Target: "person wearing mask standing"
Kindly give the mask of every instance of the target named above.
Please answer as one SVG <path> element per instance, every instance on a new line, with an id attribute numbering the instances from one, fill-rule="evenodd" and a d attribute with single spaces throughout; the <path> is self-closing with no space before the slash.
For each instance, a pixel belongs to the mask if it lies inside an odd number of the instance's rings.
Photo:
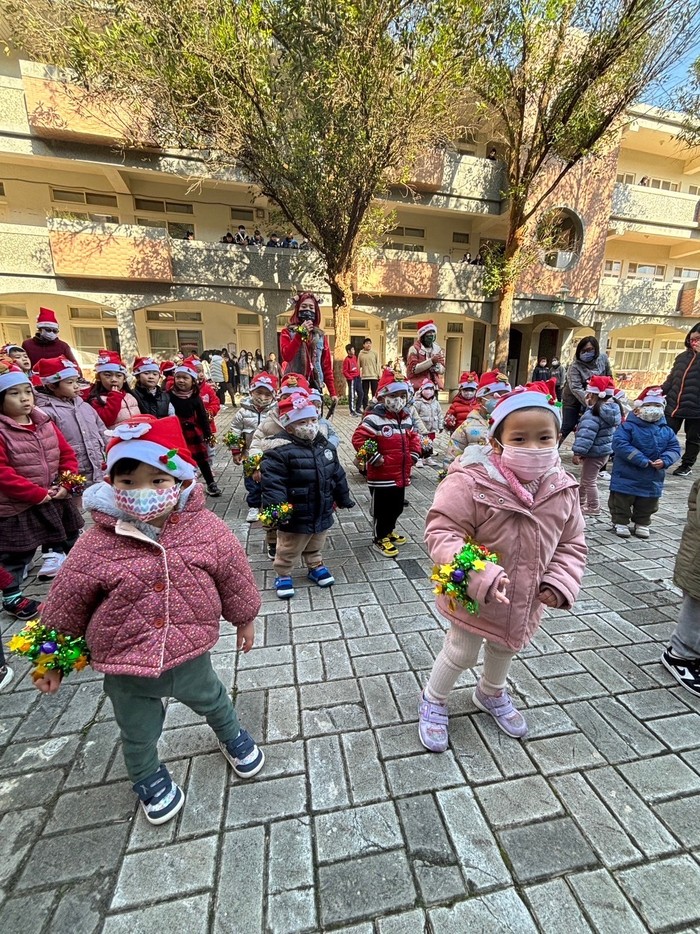
<path id="1" fill-rule="evenodd" d="M 406 372 L 408 380 L 416 393 L 421 387 L 427 377 L 434 384 L 436 393 L 444 389 L 445 360 L 443 350 L 436 344 L 437 328 L 432 320 L 417 323 L 417 338 L 413 345 L 409 348 L 406 360 Z"/>
<path id="2" fill-rule="evenodd" d="M 22 347 L 29 357 L 33 369 L 40 359 L 48 359 L 60 357 L 65 357 L 77 366 L 82 376 L 81 371 L 72 349 L 68 344 L 59 338 L 59 326 L 54 311 L 41 306 L 37 319 L 37 331 L 35 335 L 23 342 Z"/>
<path id="3" fill-rule="evenodd" d="M 591 336 L 582 338 L 577 345 L 573 362 L 568 369 L 562 395 L 563 408 L 560 441 L 560 445 L 575 428 L 586 407 L 586 388 L 592 377 L 600 375 L 612 377 L 612 372 L 608 358 L 600 349 L 597 339 Z"/>
<path id="4" fill-rule="evenodd" d="M 686 350 L 676 357 L 671 372 L 661 387 L 666 397 L 666 424 L 677 434 L 685 424 L 686 444 L 681 463 L 673 472 L 674 476 L 689 477 L 700 452 L 700 322 L 692 327 L 685 339 Z"/>
<path id="5" fill-rule="evenodd" d="M 547 364 L 547 360 L 546 357 L 540 357 L 537 364 L 533 370 L 532 381 L 534 382 L 541 381 L 546 382 L 550 379 L 551 371 Z"/>
<path id="6" fill-rule="evenodd" d="M 327 337 L 321 328 L 321 311 L 318 298 L 311 292 L 302 292 L 295 299 L 288 326 L 281 331 L 280 338 L 280 350 L 284 363 L 285 372 L 293 372 L 303 375 L 311 385 L 323 393 L 324 388 L 336 404 L 338 399 L 335 386 L 332 355 Z"/>
<path id="7" fill-rule="evenodd" d="M 554 379 L 556 383 L 556 393 L 557 401 L 561 402 L 562 398 L 563 389 L 566 377 L 566 369 L 561 363 L 556 355 L 551 361 L 550 374 L 550 378 Z"/>
<path id="8" fill-rule="evenodd" d="M 372 348 L 372 343 L 371 338 L 367 337 L 363 342 L 362 349 L 358 356 L 358 363 L 362 383 L 363 403 L 365 407 L 376 394 L 379 380 L 381 374 L 379 358 L 377 354 Z"/>

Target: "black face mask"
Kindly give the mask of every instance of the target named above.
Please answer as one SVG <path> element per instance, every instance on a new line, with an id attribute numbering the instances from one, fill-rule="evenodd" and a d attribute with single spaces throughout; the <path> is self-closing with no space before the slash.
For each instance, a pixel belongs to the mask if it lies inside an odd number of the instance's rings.
<path id="1" fill-rule="evenodd" d="M 422 345 L 428 348 L 432 347 L 435 341 L 435 335 L 431 332 L 426 333 L 421 339 Z"/>
<path id="2" fill-rule="evenodd" d="M 301 322 L 313 322 L 315 319 L 315 314 L 313 310 L 308 309 L 300 310 L 298 317 Z"/>

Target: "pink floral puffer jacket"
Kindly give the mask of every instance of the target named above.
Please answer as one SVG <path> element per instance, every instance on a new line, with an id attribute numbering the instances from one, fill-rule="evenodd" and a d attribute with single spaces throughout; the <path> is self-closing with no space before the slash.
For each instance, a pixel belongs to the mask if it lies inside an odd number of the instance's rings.
<path id="1" fill-rule="evenodd" d="M 260 597 L 243 548 L 224 522 L 206 508 L 201 484 L 194 485 L 181 510 L 170 515 L 156 542 L 130 522 L 115 508 L 112 488 L 103 482 L 87 490 L 83 500 L 96 524 L 81 536 L 52 584 L 42 615 L 42 622 L 68 635 L 86 635 L 94 669 L 110 674 L 155 677 L 208 651 L 218 642 L 221 616 L 237 627 L 252 622 L 260 608 Z"/>

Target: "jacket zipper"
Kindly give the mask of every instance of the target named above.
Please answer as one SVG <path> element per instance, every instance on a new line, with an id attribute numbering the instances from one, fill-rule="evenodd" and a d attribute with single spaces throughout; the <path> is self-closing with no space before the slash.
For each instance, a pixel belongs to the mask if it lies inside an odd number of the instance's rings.
<path id="1" fill-rule="evenodd" d="M 690 362 L 683 375 L 677 399 L 676 406 L 674 410 L 671 414 L 673 418 L 676 414 L 680 405 L 686 377 L 689 371 L 695 362 L 698 354 L 694 354 Z"/>

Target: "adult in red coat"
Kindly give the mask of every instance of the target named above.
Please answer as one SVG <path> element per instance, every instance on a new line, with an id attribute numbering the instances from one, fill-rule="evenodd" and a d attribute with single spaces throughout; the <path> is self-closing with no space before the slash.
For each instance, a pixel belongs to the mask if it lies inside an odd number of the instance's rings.
<path id="1" fill-rule="evenodd" d="M 479 407 L 479 401 L 475 398 L 479 382 L 479 375 L 473 372 L 463 372 L 460 377 L 458 391 L 445 415 L 445 427 L 451 432 L 460 426 L 474 409 Z"/>
<path id="2" fill-rule="evenodd" d="M 320 390 L 326 389 L 333 401 L 338 402 L 333 371 L 333 361 L 327 337 L 320 328 L 321 314 L 319 302 L 316 296 L 309 292 L 303 292 L 296 297 L 289 324 L 280 334 L 280 348 L 285 372 L 292 372 L 304 375 L 311 385 Z"/>
<path id="3" fill-rule="evenodd" d="M 58 338 L 59 326 L 54 312 L 41 306 L 37 320 L 37 332 L 33 337 L 23 341 L 22 348 L 27 352 L 33 369 L 39 360 L 60 357 L 66 357 L 80 368 L 71 347 L 65 342 Z"/>
<path id="4" fill-rule="evenodd" d="M 417 337 L 413 345 L 409 348 L 406 358 L 406 366 L 407 378 L 416 392 L 427 378 L 434 382 L 436 393 L 444 388 L 445 358 L 442 349 L 436 344 L 437 328 L 432 320 L 417 322 Z"/>

